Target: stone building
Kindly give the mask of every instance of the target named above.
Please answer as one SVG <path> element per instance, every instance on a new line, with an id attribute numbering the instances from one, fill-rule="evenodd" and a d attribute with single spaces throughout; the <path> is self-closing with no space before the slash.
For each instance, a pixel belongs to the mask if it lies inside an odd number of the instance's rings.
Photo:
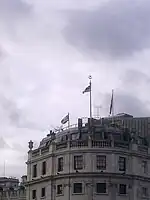
<path id="1" fill-rule="evenodd" d="M 22 180 L 20 184 L 19 181 L 17 178 L 15 178 L 9 177 L 11 178 L 4 177 L 0 177 L 0 200 L 26 200 L 26 192 L 25 185 L 27 178 L 27 176 L 22 176 Z"/>
<path id="2" fill-rule="evenodd" d="M 135 117 L 131 115 L 124 113 L 120 113 L 116 115 L 113 118 L 113 120 L 117 123 L 123 124 L 121 125 L 127 128 L 129 128 L 130 131 L 135 132 L 136 132 L 136 134 L 143 137 L 150 136 L 150 117 Z M 102 120 L 105 124 L 107 120 L 108 121 L 112 120 L 112 118 L 110 117 L 108 118 L 103 118 Z"/>
<path id="3" fill-rule="evenodd" d="M 41 199 L 48 200 L 126 200 L 146 200 L 150 199 L 150 151 L 148 139 L 138 135 L 123 126 L 112 123 L 101 123 L 100 120 L 89 119 L 85 125 L 79 118 L 77 126 L 73 126 L 68 129 L 62 130 L 55 133 L 51 131 L 40 143 L 39 148 L 33 150 L 33 142 L 29 141 L 29 148 L 27 166 L 27 182 L 26 186 L 27 190 L 27 200 L 37 200 Z"/>

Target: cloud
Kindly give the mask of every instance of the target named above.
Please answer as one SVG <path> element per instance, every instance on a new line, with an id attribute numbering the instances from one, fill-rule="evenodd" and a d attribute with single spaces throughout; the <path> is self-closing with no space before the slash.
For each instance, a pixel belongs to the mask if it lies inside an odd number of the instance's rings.
<path id="1" fill-rule="evenodd" d="M 137 82 L 143 83 L 142 90 L 140 87 L 140 94 L 146 84 L 143 79 L 147 79 L 144 74 L 149 74 L 149 71 L 145 72 L 145 66 L 149 67 L 149 54 L 147 51 L 146 62 L 144 57 L 137 57 L 136 61 L 125 60 L 117 62 L 118 66 L 106 59 L 107 56 L 116 57 L 116 53 L 122 44 L 116 44 L 112 45 L 112 34 L 106 34 L 102 33 L 101 39 L 97 35 L 97 42 L 93 43 L 94 32 L 91 27 L 95 27 L 93 20 L 98 23 L 95 19 L 99 18 L 99 11 L 102 9 L 106 22 L 108 28 L 109 17 L 108 6 L 112 7 L 111 2 L 107 3 L 101 0 L 89 1 L 83 0 L 80 5 L 79 1 L 70 1 L 64 0 L 60 1 L 33 1 L 28 0 L 20 1 L 14 0 L 14 4 L 6 4 L 6 2 L 0 0 L 0 5 L 3 2 L 4 11 L 0 13 L 0 37 L 2 52 L 6 51 L 6 55 L 0 64 L 0 125 L 1 135 L 4 140 L 10 147 L 1 149 L 1 153 L 8 162 L 6 171 L 11 175 L 15 175 L 16 168 L 19 175 L 26 173 L 26 166 L 24 163 L 27 158 L 28 142 L 31 138 L 34 142 L 35 149 L 39 144 L 40 140 L 48 134 L 50 128 L 58 126 L 63 116 L 70 112 L 71 124 L 77 123 L 77 117 L 89 116 L 89 98 L 88 94 L 82 95 L 83 89 L 87 86 L 89 73 L 93 75 L 92 86 L 92 95 L 93 102 L 100 90 L 106 100 L 102 102 L 102 106 L 108 107 L 104 111 L 104 115 L 107 116 L 110 103 L 110 92 L 113 86 L 115 90 L 116 112 L 132 112 L 136 115 L 147 115 L 149 103 L 144 103 L 150 98 L 143 92 L 141 96 L 132 91 L 138 91 Z M 78 49 L 66 41 L 62 32 L 68 23 L 68 18 L 73 20 L 74 26 L 67 26 L 66 33 L 67 41 L 69 36 L 71 43 L 74 40 L 76 47 L 77 43 L 76 37 L 82 44 Z M 89 56 L 90 51 L 93 56 L 102 54 L 106 56 L 105 59 L 96 61 Z M 123 50 L 119 57 L 126 57 L 127 53 Z M 87 53 L 84 57 L 79 50 L 82 49 Z M 131 109 L 132 101 L 138 102 Z M 3 170 L 3 160 L 1 160 L 0 166 Z M 72 37 L 72 27 L 74 31 L 75 38 Z M 131 77 L 136 73 L 137 80 Z M 108 40 L 110 45 L 106 46 L 106 39 Z M 117 70 L 120 66 L 125 66 L 121 70 Z M 137 64 L 138 63 L 140 72 L 137 72 Z M 102 99 L 101 97 L 97 99 L 98 104 Z M 81 19 L 77 19 L 77 11 Z M 118 25 L 119 34 L 123 34 L 122 33 Z M 87 18 L 89 18 L 88 23 L 84 23 Z M 131 48 L 135 53 L 137 48 Z M 98 21 L 104 23 L 103 18 Z M 128 67 L 132 71 L 125 71 Z M 143 63 L 144 70 L 140 68 Z M 90 46 L 92 43 L 93 46 L 92 51 Z M 87 32 L 84 31 L 86 24 Z M 104 44 L 101 49 L 100 43 Z M 130 38 L 129 33 L 126 39 Z M 138 109 L 143 107 L 143 111 Z M 144 44 L 141 49 L 144 48 Z M 113 53 L 112 49 L 115 49 Z M 107 12 L 108 18 L 106 16 Z"/>
<path id="2" fill-rule="evenodd" d="M 123 93 L 124 94 L 119 93 L 121 94 L 116 95 L 116 100 L 115 105 L 116 103 L 116 109 L 121 112 L 126 112 L 134 116 L 135 117 L 146 117 L 150 116 L 150 111 L 148 105 L 144 102 L 139 99 L 138 98 L 138 97 Z"/>
<path id="3" fill-rule="evenodd" d="M 122 113 L 127 113 L 132 115 L 135 117 L 146 117 L 150 116 L 150 112 L 149 105 L 140 99 L 136 96 L 124 91 L 119 90 L 115 90 L 114 97 L 114 110 L 115 114 Z M 103 93 L 102 107 L 102 111 L 103 111 L 105 116 L 109 114 L 109 109 L 111 97 L 110 94 L 106 94 L 108 93 L 104 94 Z"/>
<path id="4" fill-rule="evenodd" d="M 0 137 L 0 149 L 7 149 L 11 148 L 7 143 L 3 137 Z"/>
<path id="5" fill-rule="evenodd" d="M 83 52 L 93 56 L 97 54 L 99 56 L 101 55 L 107 58 L 111 58 L 118 59 L 132 57 L 135 53 L 140 52 L 150 47 L 150 30 L 149 26 L 150 10 L 150 2 L 146 0 L 132 0 L 132 4 L 130 0 L 111 0 L 106 3 L 102 6 L 96 9 L 91 11 L 83 10 L 80 11 L 78 10 L 71 13 L 68 12 L 68 17 L 69 21 L 68 25 L 64 31 L 64 35 L 67 41 L 76 47 Z"/>
<path id="6" fill-rule="evenodd" d="M 12 18 L 16 20 L 18 19 L 16 18 L 23 16 L 25 14 L 29 13 L 30 9 L 31 9 L 31 5 L 27 4 L 24 0 L 12 0 L 14 1 L 8 0 L 0 0 L 0 15 L 1 17 L 5 17 L 5 19 L 7 18 L 8 20 L 12 20 Z"/>

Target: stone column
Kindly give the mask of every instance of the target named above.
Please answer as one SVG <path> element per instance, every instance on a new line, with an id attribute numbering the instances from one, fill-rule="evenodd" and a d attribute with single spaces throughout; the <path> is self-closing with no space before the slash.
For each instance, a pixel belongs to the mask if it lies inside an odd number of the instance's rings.
<path id="1" fill-rule="evenodd" d="M 112 182 L 110 182 L 109 186 L 109 190 L 110 200 L 116 200 L 117 190 L 117 184 Z"/>

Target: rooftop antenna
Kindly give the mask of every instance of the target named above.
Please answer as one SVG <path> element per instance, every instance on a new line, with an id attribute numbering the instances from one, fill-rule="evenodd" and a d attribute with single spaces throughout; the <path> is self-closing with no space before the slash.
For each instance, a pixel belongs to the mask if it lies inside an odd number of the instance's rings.
<path id="1" fill-rule="evenodd" d="M 101 105 L 97 106 L 99 105 L 95 106 L 94 105 L 96 112 L 96 118 L 99 118 L 97 119 L 101 118 L 100 114 L 101 116 L 101 110 L 102 106 Z"/>

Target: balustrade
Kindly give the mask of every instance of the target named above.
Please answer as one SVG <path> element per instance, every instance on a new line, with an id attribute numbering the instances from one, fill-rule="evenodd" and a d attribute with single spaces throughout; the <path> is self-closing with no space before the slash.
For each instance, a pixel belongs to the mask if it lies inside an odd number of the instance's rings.
<path id="1" fill-rule="evenodd" d="M 56 151 L 69 148 L 118 148 L 122 149 L 121 148 L 125 149 L 130 150 L 130 148 L 132 149 L 129 142 L 120 141 L 102 140 L 93 140 L 89 139 L 91 140 L 80 140 L 64 141 L 56 143 L 55 144 L 55 149 Z M 50 152 L 51 151 L 49 146 L 47 146 L 40 149 L 36 149 L 32 151 L 32 156 L 33 158 Z M 138 149 L 139 152 L 148 153 L 148 148 L 147 146 L 137 145 Z"/>

